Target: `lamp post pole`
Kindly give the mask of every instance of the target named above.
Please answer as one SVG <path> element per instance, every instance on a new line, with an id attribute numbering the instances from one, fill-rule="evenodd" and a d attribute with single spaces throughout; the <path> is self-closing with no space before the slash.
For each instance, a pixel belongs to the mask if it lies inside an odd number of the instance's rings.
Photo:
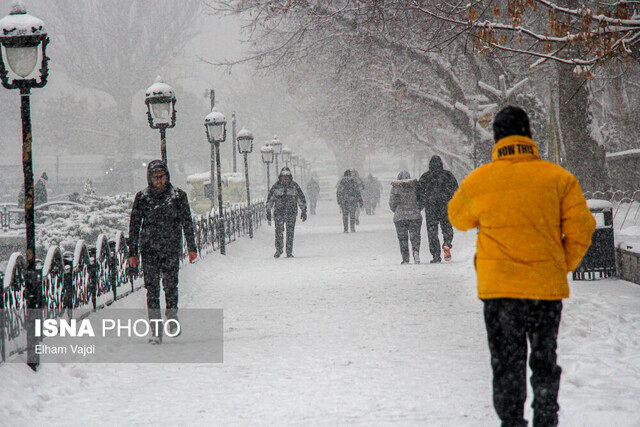
<path id="1" fill-rule="evenodd" d="M 41 88 L 46 85 L 48 77 L 48 59 L 46 49 L 49 39 L 43 22 L 39 19 L 29 15 L 21 2 L 14 2 L 10 14 L 0 20 L 0 43 L 4 51 L 0 53 L 0 78 L 5 89 L 19 89 L 21 100 L 22 156 L 24 183 L 24 202 L 26 253 L 26 271 L 24 276 L 26 316 L 27 365 L 36 372 L 40 361 L 39 355 L 35 350 L 39 339 L 35 334 L 35 321 L 41 317 L 41 312 L 43 292 L 36 265 L 36 252 L 32 142 L 32 135 L 30 109 L 30 88 Z M 39 72 L 40 82 L 33 76 L 38 56 L 41 61 Z"/>
<path id="2" fill-rule="evenodd" d="M 237 156 L 236 152 L 237 148 L 236 129 L 236 118 L 235 113 L 236 112 L 232 113 L 232 148 L 233 156 L 232 154 L 233 164 L 233 172 L 236 173 L 237 171 Z"/>
<path id="3" fill-rule="evenodd" d="M 161 149 L 161 157 L 163 162 L 167 165 L 166 141 L 166 127 L 164 126 L 159 127 L 161 143 L 160 141 Z"/>
<path id="4" fill-rule="evenodd" d="M 220 152 L 219 148 L 220 142 L 214 142 L 215 149 L 216 167 L 216 175 L 218 198 L 218 209 L 220 221 L 219 235 L 221 236 L 220 241 L 220 252 L 222 255 L 226 255 L 225 242 L 226 237 L 225 234 L 225 228 L 223 211 L 222 200 L 221 175 Z"/>
<path id="5" fill-rule="evenodd" d="M 247 208 L 250 209 L 251 204 L 250 193 L 249 174 L 248 169 L 248 165 L 247 154 L 249 154 L 245 152 L 243 153 L 244 161 L 244 169 L 246 186 L 247 200 Z M 253 239 L 253 225 L 251 219 L 249 222 L 249 237 Z"/>

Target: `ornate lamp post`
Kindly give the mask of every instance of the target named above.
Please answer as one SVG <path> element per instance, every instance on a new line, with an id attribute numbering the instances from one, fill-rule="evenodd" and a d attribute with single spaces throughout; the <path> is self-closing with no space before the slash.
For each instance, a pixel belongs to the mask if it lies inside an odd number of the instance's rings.
<path id="1" fill-rule="evenodd" d="M 161 154 L 163 162 L 167 165 L 166 144 L 166 128 L 174 128 L 176 120 L 176 112 L 175 107 L 176 99 L 174 91 L 172 87 L 162 81 L 159 75 L 152 86 L 146 89 L 145 103 L 148 109 L 147 114 L 149 125 L 152 129 L 159 129 L 161 141 Z"/>
<path id="2" fill-rule="evenodd" d="M 282 142 L 276 137 L 278 136 L 274 136 L 274 137 L 270 143 L 270 144 L 273 149 L 274 157 L 275 161 L 276 177 L 279 173 L 278 157 L 282 152 Z"/>
<path id="3" fill-rule="evenodd" d="M 213 108 L 211 112 L 205 118 L 204 124 L 208 141 L 211 144 L 212 158 L 215 154 L 216 168 L 216 175 L 218 199 L 220 251 L 222 255 L 226 255 L 225 242 L 225 231 L 222 198 L 221 178 L 220 153 L 219 145 L 226 140 L 226 118 L 222 113 Z M 213 165 L 212 163 L 211 177 L 213 177 Z"/>
<path id="4" fill-rule="evenodd" d="M 241 154 L 243 154 L 244 160 L 244 167 L 246 188 L 247 198 L 247 208 L 250 209 L 250 190 L 249 177 L 247 155 L 252 152 L 253 148 L 253 135 L 248 129 L 242 128 L 237 136 L 238 149 Z M 251 220 L 249 222 L 249 237 L 253 239 L 253 224 Z"/>
<path id="5" fill-rule="evenodd" d="M 19 89 L 21 98 L 21 114 L 23 145 L 22 150 L 24 185 L 24 200 L 26 235 L 26 269 L 25 282 L 28 323 L 27 332 L 28 364 L 35 372 L 39 365 L 39 355 L 35 353 L 36 338 L 33 330 L 35 310 L 41 307 L 42 290 L 37 278 L 35 255 L 36 246 L 35 237 L 35 225 L 33 199 L 34 193 L 32 154 L 32 140 L 30 110 L 30 88 L 41 88 L 46 85 L 48 76 L 48 59 L 46 49 L 49 40 L 43 21 L 26 13 L 24 5 L 20 2 L 14 2 L 9 15 L 0 20 L 0 78 L 4 87 L 8 89 Z M 41 61 L 40 69 L 34 73 L 39 57 Z"/>
<path id="6" fill-rule="evenodd" d="M 261 155 L 263 163 L 266 165 L 267 177 L 267 194 L 270 189 L 270 165 L 274 160 L 274 154 L 273 149 L 268 143 L 261 148 Z"/>
<path id="7" fill-rule="evenodd" d="M 284 164 L 285 164 L 288 168 L 291 161 L 292 155 L 292 151 L 286 146 L 282 148 L 281 157 Z"/>

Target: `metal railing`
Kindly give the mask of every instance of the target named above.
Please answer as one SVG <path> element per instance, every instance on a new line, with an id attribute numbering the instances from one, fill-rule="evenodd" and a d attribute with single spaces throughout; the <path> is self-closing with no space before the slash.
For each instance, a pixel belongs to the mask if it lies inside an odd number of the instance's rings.
<path id="1" fill-rule="evenodd" d="M 635 223 L 637 221 L 640 210 L 640 190 L 631 191 L 613 190 L 608 190 L 606 191 L 584 192 L 585 199 L 597 199 L 610 201 L 613 205 L 613 215 L 614 221 L 620 214 L 622 218 L 615 227 L 619 230 L 623 228 L 627 220 L 631 220 Z M 629 215 L 632 211 L 634 212 L 632 216 Z"/>
<path id="2" fill-rule="evenodd" d="M 132 293 L 143 286 L 140 280 L 136 282 L 137 274 L 128 266 L 128 249 L 124 233 L 120 231 L 110 240 L 105 234 L 99 235 L 94 246 L 82 240 L 77 241 L 74 251 L 63 252 L 59 246 L 49 246 L 44 260 L 36 260 L 37 282 L 42 284 L 41 303 L 43 318 L 54 318 L 66 316 L 70 318 L 82 318 Z M 26 350 L 26 320 L 25 284 L 26 262 L 23 253 L 15 252 L 10 256 L 4 271 L 0 271 L 0 282 L 2 289 L 0 296 L 0 363 L 13 355 Z M 249 222 L 253 222 L 254 229 L 261 225 L 266 213 L 264 199 L 248 205 L 244 204 L 227 208 L 224 213 L 225 229 L 224 236 L 219 233 L 220 218 L 216 215 L 198 216 L 194 218 L 195 235 L 198 254 L 203 256 L 218 249 L 223 238 L 229 243 L 248 232 Z M 183 244 L 183 263 L 187 256 L 186 244 Z"/>

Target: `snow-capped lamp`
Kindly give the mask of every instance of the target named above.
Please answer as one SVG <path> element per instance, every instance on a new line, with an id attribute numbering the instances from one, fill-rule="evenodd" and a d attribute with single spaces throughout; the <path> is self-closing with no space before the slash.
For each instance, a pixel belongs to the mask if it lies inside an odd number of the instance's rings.
<path id="1" fill-rule="evenodd" d="M 239 132 L 237 136 L 238 150 L 241 154 L 247 154 L 253 152 L 253 142 L 254 138 L 252 132 L 245 128 L 242 128 Z"/>
<path id="2" fill-rule="evenodd" d="M 0 55 L 0 76 L 3 86 L 8 89 L 19 89 L 28 92 L 30 88 L 40 88 L 46 85 L 48 76 L 48 58 L 46 54 L 46 47 L 49 40 L 43 21 L 26 13 L 26 9 L 22 1 L 14 1 L 9 15 L 0 20 L 0 43 L 4 49 L 4 55 Z M 41 66 L 39 70 L 39 82 L 35 77 L 28 79 L 34 73 L 39 57 L 41 61 Z M 9 75 L 7 66 L 13 75 Z"/>
<path id="3" fill-rule="evenodd" d="M 273 162 L 274 158 L 274 154 L 273 149 L 270 144 L 265 144 L 267 145 L 262 146 L 260 152 L 261 150 L 261 154 L 262 160 L 265 164 L 270 164 Z"/>
<path id="4" fill-rule="evenodd" d="M 274 155 L 277 156 L 281 154 L 282 152 L 282 147 L 283 149 L 282 142 L 277 138 L 279 137 L 275 136 L 274 137 L 270 142 L 270 144 L 273 149 Z"/>
<path id="5" fill-rule="evenodd" d="M 145 103 L 149 111 L 147 111 L 149 124 L 152 129 L 171 128 L 175 127 L 176 115 L 175 107 L 176 99 L 174 89 L 169 85 L 163 82 L 162 78 L 158 76 L 150 87 L 146 89 L 145 98 Z"/>
<path id="6" fill-rule="evenodd" d="M 284 148 L 283 146 L 281 153 L 282 161 L 288 166 L 291 160 L 292 156 L 292 151 L 286 145 Z"/>
<path id="7" fill-rule="evenodd" d="M 204 122 L 207 138 L 210 143 L 218 143 L 226 141 L 226 125 L 227 121 L 223 113 L 219 112 L 214 107 L 211 112 L 206 116 Z"/>
<path id="8" fill-rule="evenodd" d="M 163 81 L 159 75 L 153 84 L 146 90 L 145 97 L 145 103 L 147 106 L 147 115 L 149 126 L 153 129 L 159 129 L 161 141 L 161 153 L 162 159 L 167 165 L 166 144 L 166 129 L 175 127 L 176 120 L 176 112 L 175 107 L 176 99 L 174 89 Z"/>

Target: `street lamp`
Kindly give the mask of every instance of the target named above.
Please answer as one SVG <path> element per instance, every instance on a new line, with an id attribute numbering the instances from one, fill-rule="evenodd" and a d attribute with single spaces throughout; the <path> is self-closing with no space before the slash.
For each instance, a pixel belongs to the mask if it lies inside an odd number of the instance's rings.
<path id="1" fill-rule="evenodd" d="M 270 144 L 273 149 L 274 156 L 275 162 L 276 175 L 279 174 L 278 157 L 282 152 L 282 142 L 276 137 L 278 136 L 273 136 L 275 137 L 271 140 Z"/>
<path id="2" fill-rule="evenodd" d="M 286 146 L 282 148 L 282 150 L 281 155 L 283 163 L 288 167 L 292 157 L 292 151 Z"/>
<path id="3" fill-rule="evenodd" d="M 41 285 L 37 279 L 35 256 L 36 245 L 35 240 L 35 225 L 33 199 L 34 194 L 31 121 L 30 114 L 30 88 L 41 88 L 46 85 L 48 76 L 48 59 L 46 49 L 49 40 L 43 21 L 26 13 L 24 5 L 20 2 L 14 2 L 9 15 L 0 20 L 0 78 L 4 87 L 8 89 L 19 89 L 21 98 L 21 114 L 23 145 L 22 150 L 24 185 L 24 204 L 26 235 L 26 268 L 25 279 L 27 318 L 27 362 L 31 369 L 37 370 L 39 363 L 39 356 L 35 350 L 37 339 L 34 334 L 35 318 L 35 309 L 40 308 Z M 39 57 L 41 62 L 39 70 L 34 74 Z M 8 71 L 4 62 L 6 57 Z"/>
<path id="4" fill-rule="evenodd" d="M 261 148 L 261 155 L 263 163 L 266 165 L 267 175 L 267 194 L 270 189 L 270 165 L 274 160 L 274 154 L 273 149 L 268 143 Z"/>
<path id="5" fill-rule="evenodd" d="M 242 128 L 237 136 L 238 149 L 241 154 L 242 152 L 244 159 L 244 164 L 245 180 L 247 196 L 247 208 L 250 212 L 251 207 L 250 202 L 250 192 L 249 177 L 248 168 L 247 155 L 252 152 L 253 148 L 253 135 L 248 129 Z M 249 237 L 253 239 L 253 228 L 252 219 L 249 222 Z"/>
<path id="6" fill-rule="evenodd" d="M 216 174 L 218 197 L 219 224 L 220 252 L 222 255 L 226 255 L 225 244 L 225 231 L 223 210 L 222 201 L 221 175 L 220 156 L 220 152 L 219 147 L 220 143 L 225 141 L 226 137 L 226 118 L 222 113 L 213 108 L 211 112 L 206 116 L 204 122 L 207 138 L 211 146 L 212 156 L 211 173 L 212 178 L 214 170 L 213 159 L 215 155 Z"/>
<path id="7" fill-rule="evenodd" d="M 146 90 L 145 99 L 145 103 L 148 109 L 147 114 L 149 125 L 152 129 L 159 129 L 161 140 L 161 154 L 163 162 L 167 165 L 166 144 L 166 128 L 174 128 L 176 120 L 176 112 L 175 107 L 176 99 L 174 90 L 171 86 L 163 82 L 159 75 L 153 84 Z"/>

